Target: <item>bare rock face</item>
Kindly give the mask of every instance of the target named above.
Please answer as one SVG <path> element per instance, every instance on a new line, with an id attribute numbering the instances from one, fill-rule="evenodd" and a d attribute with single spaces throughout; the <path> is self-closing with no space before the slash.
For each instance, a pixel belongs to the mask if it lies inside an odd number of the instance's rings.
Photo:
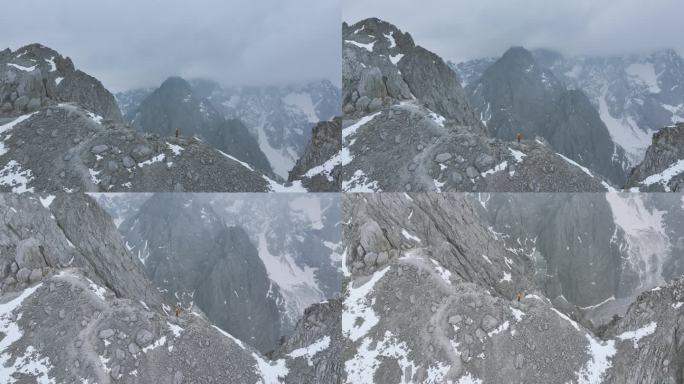
<path id="1" fill-rule="evenodd" d="M 652 143 L 647 150 L 644 160 L 632 170 L 625 188 L 637 188 L 641 191 L 648 192 L 660 192 L 667 191 L 677 192 L 684 189 L 684 123 L 680 123 L 673 126 L 663 128 L 653 135 Z"/>

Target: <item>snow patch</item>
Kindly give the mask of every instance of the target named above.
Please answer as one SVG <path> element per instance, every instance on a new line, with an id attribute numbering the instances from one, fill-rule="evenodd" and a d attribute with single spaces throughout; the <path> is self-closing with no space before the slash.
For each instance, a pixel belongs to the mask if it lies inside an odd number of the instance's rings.
<path id="1" fill-rule="evenodd" d="M 14 160 L 10 160 L 0 171 L 0 185 L 11 187 L 11 192 L 20 194 L 27 192 L 34 193 L 34 187 L 27 187 L 27 185 L 33 178 L 32 170 L 22 170 L 20 164 Z"/>
<path id="2" fill-rule="evenodd" d="M 655 331 L 657 327 L 657 322 L 652 322 L 639 329 L 632 331 L 628 331 L 621 334 L 615 337 L 621 340 L 631 340 L 633 344 L 634 349 L 639 349 L 638 342 L 641 338 L 652 335 Z"/>
<path id="3" fill-rule="evenodd" d="M 413 235 L 407 231 L 408 230 L 402 228 L 402 236 L 408 240 L 411 240 L 416 242 L 419 243 L 421 242 L 421 239 L 414 235 Z"/>
<path id="4" fill-rule="evenodd" d="M 8 66 L 11 66 L 22 71 L 29 72 L 34 71 L 37 67 L 37 65 L 35 65 L 31 67 L 25 67 L 17 64 L 11 63 L 7 63 Z"/>
<path id="5" fill-rule="evenodd" d="M 395 360 L 399 365 L 399 371 L 402 375 L 400 382 L 405 383 L 411 382 L 410 377 L 406 377 L 407 372 L 416 372 L 417 368 L 413 362 L 407 358 L 410 351 L 405 342 L 398 342 L 394 337 L 390 331 L 386 331 L 383 339 L 378 341 L 375 345 L 375 349 L 370 349 L 373 342 L 370 338 L 365 338 L 357 350 L 357 354 L 351 359 L 345 362 L 345 370 L 347 374 L 347 383 L 360 384 L 375 384 L 374 378 L 375 372 L 381 363 L 378 357 L 387 357 Z M 440 380 L 432 383 L 435 384 L 444 382 Z M 428 380 L 424 383 L 430 383 Z"/>
<path id="6" fill-rule="evenodd" d="M 370 52 L 372 52 L 374 47 L 375 41 L 372 42 L 367 44 L 360 43 L 352 40 L 344 40 L 345 43 L 348 43 L 356 46 L 360 48 L 365 49 Z"/>
<path id="7" fill-rule="evenodd" d="M 147 165 L 150 165 L 155 163 L 164 161 L 165 159 L 165 154 L 163 153 L 160 154 L 150 159 L 143 162 L 138 163 L 138 166 L 141 168 Z"/>
<path id="8" fill-rule="evenodd" d="M 43 59 L 50 65 L 50 69 L 49 72 L 53 72 L 57 70 L 57 67 L 54 61 L 55 56 L 53 56 L 49 59 Z"/>
<path id="9" fill-rule="evenodd" d="M 352 341 L 356 341 L 362 337 L 378 323 L 379 319 L 372 308 L 375 303 L 375 298 L 368 299 L 368 296 L 372 291 L 376 283 L 381 280 L 391 267 L 387 267 L 374 273 L 370 280 L 355 288 L 351 284 L 348 291 L 348 295 L 344 301 L 344 305 L 345 309 L 342 315 L 342 330 L 344 335 Z"/>
<path id="10" fill-rule="evenodd" d="M 641 184 L 649 186 L 653 184 L 662 184 L 666 192 L 670 192 L 671 191 L 668 184 L 673 177 L 678 175 L 684 172 L 684 159 L 681 159 L 671 165 L 661 172 L 656 174 L 651 175 L 639 183 Z"/>
<path id="11" fill-rule="evenodd" d="M 507 161 L 503 161 L 503 162 L 497 165 L 493 168 L 481 173 L 482 178 L 483 177 L 487 177 L 485 176 L 496 173 L 504 170 L 508 167 L 508 163 Z"/>
<path id="12" fill-rule="evenodd" d="M 305 357 L 309 366 L 313 366 L 312 358 L 318 353 L 328 348 L 330 344 L 330 337 L 326 335 L 312 344 L 306 347 L 297 349 L 287 355 L 293 358 Z"/>
<path id="13" fill-rule="evenodd" d="M 404 56 L 404 54 L 395 54 L 397 55 L 393 55 L 389 56 L 389 59 L 392 64 L 396 65 Z"/>
<path id="14" fill-rule="evenodd" d="M 445 268 L 440 265 L 436 260 L 432 259 L 430 259 L 430 260 L 434 266 L 435 269 L 441 278 L 449 285 L 451 285 L 451 279 L 450 281 L 451 272 Z"/>
<path id="15" fill-rule="evenodd" d="M 54 200 L 56 196 L 54 195 L 49 195 L 44 198 L 43 197 L 39 197 L 39 199 L 41 203 L 45 208 L 49 208 L 51 204 Z"/>
<path id="16" fill-rule="evenodd" d="M 343 180 L 342 185 L 342 190 L 348 192 L 367 193 L 378 192 L 382 192 L 377 182 L 372 180 L 367 177 L 363 171 L 359 169 L 360 170 L 356 170 L 352 177 L 348 180 Z"/>
<path id="17" fill-rule="evenodd" d="M 610 360 L 616 352 L 613 339 L 602 343 L 596 340 L 587 333 L 586 337 L 589 342 L 588 351 L 590 355 L 590 359 L 582 369 L 578 373 L 578 384 L 592 384 L 602 382 L 603 377 L 612 364 L 611 364 Z"/>
<path id="18" fill-rule="evenodd" d="M 166 142 L 168 143 L 166 143 L 169 149 L 173 152 L 174 156 L 179 156 L 184 149 L 182 146 L 170 143 Z"/>

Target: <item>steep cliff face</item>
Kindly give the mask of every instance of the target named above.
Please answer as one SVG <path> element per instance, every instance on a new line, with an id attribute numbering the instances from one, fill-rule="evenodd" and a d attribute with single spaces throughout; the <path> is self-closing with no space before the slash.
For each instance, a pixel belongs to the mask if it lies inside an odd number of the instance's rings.
<path id="1" fill-rule="evenodd" d="M 684 123 L 680 123 L 670 127 L 663 128 L 653 135 L 652 143 L 646 151 L 644 160 L 633 169 L 626 183 L 626 188 L 632 188 L 647 192 L 677 192 L 683 189 L 684 181 Z"/>
<path id="2" fill-rule="evenodd" d="M 97 79 L 75 68 L 71 59 L 64 57 L 54 50 L 39 44 L 31 44 L 18 49 L 14 52 L 8 49 L 0 52 L 0 117 L 12 117 L 35 111 L 42 107 L 60 102 L 71 102 L 79 104 L 96 114 L 108 119 L 118 122 L 122 122 L 122 116 L 114 97 Z"/>
<path id="3" fill-rule="evenodd" d="M 129 248 L 144 264 L 145 275 L 164 292 L 168 301 L 179 302 L 185 307 L 196 306 L 221 328 L 262 351 L 268 351 L 275 347 L 281 334 L 278 302 L 282 300 L 277 286 L 272 285 L 256 249 L 242 228 L 227 226 L 208 203 L 200 198 L 194 199 L 182 194 L 162 194 L 154 196 L 141 206 L 137 213 L 122 223 L 120 228 Z"/>

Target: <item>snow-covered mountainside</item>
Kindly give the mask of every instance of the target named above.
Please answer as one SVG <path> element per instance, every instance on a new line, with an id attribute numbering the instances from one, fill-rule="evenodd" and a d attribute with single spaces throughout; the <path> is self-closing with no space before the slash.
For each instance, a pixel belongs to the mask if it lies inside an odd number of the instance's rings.
<path id="1" fill-rule="evenodd" d="M 684 353 L 680 333 L 683 326 L 684 280 L 661 270 L 653 264 L 682 265 L 684 255 L 644 244 L 678 244 L 683 236 L 682 227 L 672 223 L 670 215 L 682 217 L 680 195 L 641 196 L 630 194 L 549 194 L 537 200 L 525 194 L 346 194 L 344 200 L 345 274 L 349 277 L 343 298 L 342 332 L 348 346 L 343 352 L 344 383 L 403 382 L 440 383 L 559 382 L 592 383 L 678 383 L 684 375 Z M 592 315 L 597 307 L 609 307 L 616 317 Z M 616 295 L 604 301 L 603 295 Z"/>
<path id="2" fill-rule="evenodd" d="M 627 182 L 626 188 L 644 191 L 657 191 L 676 192 L 684 190 L 684 123 L 679 123 L 673 126 L 663 128 L 653 135 L 653 141 L 647 150 L 644 160 L 634 168 Z"/>
<path id="3" fill-rule="evenodd" d="M 168 382 L 173 383 L 203 382 L 210 383 L 297 383 L 305 375 L 316 376 L 315 369 L 323 367 L 319 360 L 333 352 L 324 341 L 307 344 L 304 336 L 292 341 L 293 349 L 282 346 L 277 359 L 270 360 L 239 339 L 217 327 L 199 310 L 185 308 L 178 318 L 174 315 L 171 302 L 165 301 L 144 276 L 140 261 L 129 252 L 110 218 L 91 198 L 80 194 L 49 196 L 2 194 L 0 198 L 0 262 L 3 266 L 0 278 L 0 331 L 2 338 L 0 345 L 0 381 L 7 383 L 125 382 L 130 383 Z M 320 333 L 333 332 L 319 326 Z M 320 312 L 314 307 L 309 313 Z"/>
<path id="4" fill-rule="evenodd" d="M 75 69 L 71 60 L 46 47 L 34 44 L 14 51 L 6 50 L 0 53 L 0 171 L 0 191 L 22 192 L 29 191 L 112 191 L 117 192 L 188 191 L 255 192 L 278 191 L 306 191 L 298 184 L 286 187 L 267 172 L 261 171 L 230 154 L 219 151 L 196 138 L 159 136 L 141 133 L 123 123 L 121 115 L 114 98 L 97 80 Z M 249 151 L 249 146 L 242 146 L 237 156 Z M 260 149 L 253 138 L 255 152 Z"/>
<path id="5" fill-rule="evenodd" d="M 647 148 L 651 143 L 651 136 L 662 128 L 684 120 L 684 60 L 673 50 L 669 49 L 657 51 L 649 54 L 613 56 L 586 56 L 566 57 L 557 52 L 545 49 L 531 51 L 535 59 L 540 65 L 551 70 L 555 76 L 570 89 L 577 89 L 586 94 L 607 128 L 613 141 L 625 150 L 630 166 L 634 166 L 643 160 Z M 471 84 L 479 79 L 485 71 L 494 61 L 488 57 L 451 65 L 467 85 Z"/>
<path id="6" fill-rule="evenodd" d="M 263 351 L 274 349 L 281 335 L 289 334 L 307 306 L 339 295 L 341 280 L 340 208 L 339 197 L 332 195 L 258 195 L 164 194 L 151 196 L 135 211 L 129 209 L 132 204 L 138 203 L 138 197 L 122 195 L 112 198 L 106 194 L 97 194 L 97 199 L 112 215 L 123 221 L 119 228 L 129 248 L 144 264 L 145 273 L 172 300 L 178 300 L 187 305 L 195 304 L 218 325 Z M 243 265 L 239 260 L 250 261 L 250 265 Z M 263 290 L 254 289 L 263 284 Z"/>
<path id="7" fill-rule="evenodd" d="M 291 86 L 233 87 L 225 87 L 209 80 L 195 80 L 190 82 L 198 94 L 209 99 L 216 108 L 229 118 L 238 119 L 244 123 L 258 139 L 259 145 L 271 164 L 275 173 L 287 180 L 288 173 L 302 155 L 311 135 L 311 130 L 319 121 L 327 121 L 340 114 L 340 89 L 326 80 Z"/>
<path id="8" fill-rule="evenodd" d="M 494 139 L 489 136 L 479 117 L 470 106 L 458 77 L 439 56 L 415 44 L 409 33 L 404 33 L 390 23 L 377 19 L 365 19 L 351 26 L 343 24 L 343 98 L 342 149 L 336 167 L 341 169 L 342 191 L 602 191 L 611 188 L 599 174 L 556 152 L 547 140 L 527 137 L 520 143 L 514 142 L 515 138 Z"/>

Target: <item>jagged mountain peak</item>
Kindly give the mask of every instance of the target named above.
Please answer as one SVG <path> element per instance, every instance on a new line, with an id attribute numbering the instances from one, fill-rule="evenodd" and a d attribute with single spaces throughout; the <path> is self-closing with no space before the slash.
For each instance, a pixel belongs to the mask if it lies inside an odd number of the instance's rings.
<path id="1" fill-rule="evenodd" d="M 226 119 L 208 99 L 197 95 L 188 81 L 179 77 L 169 77 L 153 92 L 142 101 L 138 109 L 127 117 L 135 128 L 141 131 L 166 136 L 174 135 L 177 129 L 184 136 L 197 136 L 219 150 L 244 162 L 270 175 L 272 171 L 269 161 L 259 147 L 257 140 L 248 130 L 241 121 L 234 119 Z"/>
<path id="2" fill-rule="evenodd" d="M 519 46 L 509 48 L 499 59 L 486 69 L 482 76 L 481 81 L 489 81 L 493 83 L 493 86 L 502 87 L 506 84 L 511 84 L 516 87 L 516 83 L 524 82 L 528 84 L 534 84 L 536 88 L 542 93 L 551 93 L 556 94 L 561 92 L 565 89 L 561 83 L 552 72 L 545 67 L 539 64 L 535 59 L 532 52 L 523 47 Z"/>
<path id="3" fill-rule="evenodd" d="M 488 67 L 477 81 L 468 85 L 466 90 L 471 103 L 480 114 L 488 129 L 490 135 L 505 140 L 513 140 L 519 132 L 524 137 L 543 137 L 558 152 L 593 171 L 612 181 L 613 185 L 623 186 L 629 162 L 622 147 L 612 141 L 609 130 L 599 114 L 583 91 L 573 88 L 568 89 L 552 70 L 547 68 L 536 61 L 533 53 L 521 47 L 514 47 L 505 52 L 503 56 Z"/>

